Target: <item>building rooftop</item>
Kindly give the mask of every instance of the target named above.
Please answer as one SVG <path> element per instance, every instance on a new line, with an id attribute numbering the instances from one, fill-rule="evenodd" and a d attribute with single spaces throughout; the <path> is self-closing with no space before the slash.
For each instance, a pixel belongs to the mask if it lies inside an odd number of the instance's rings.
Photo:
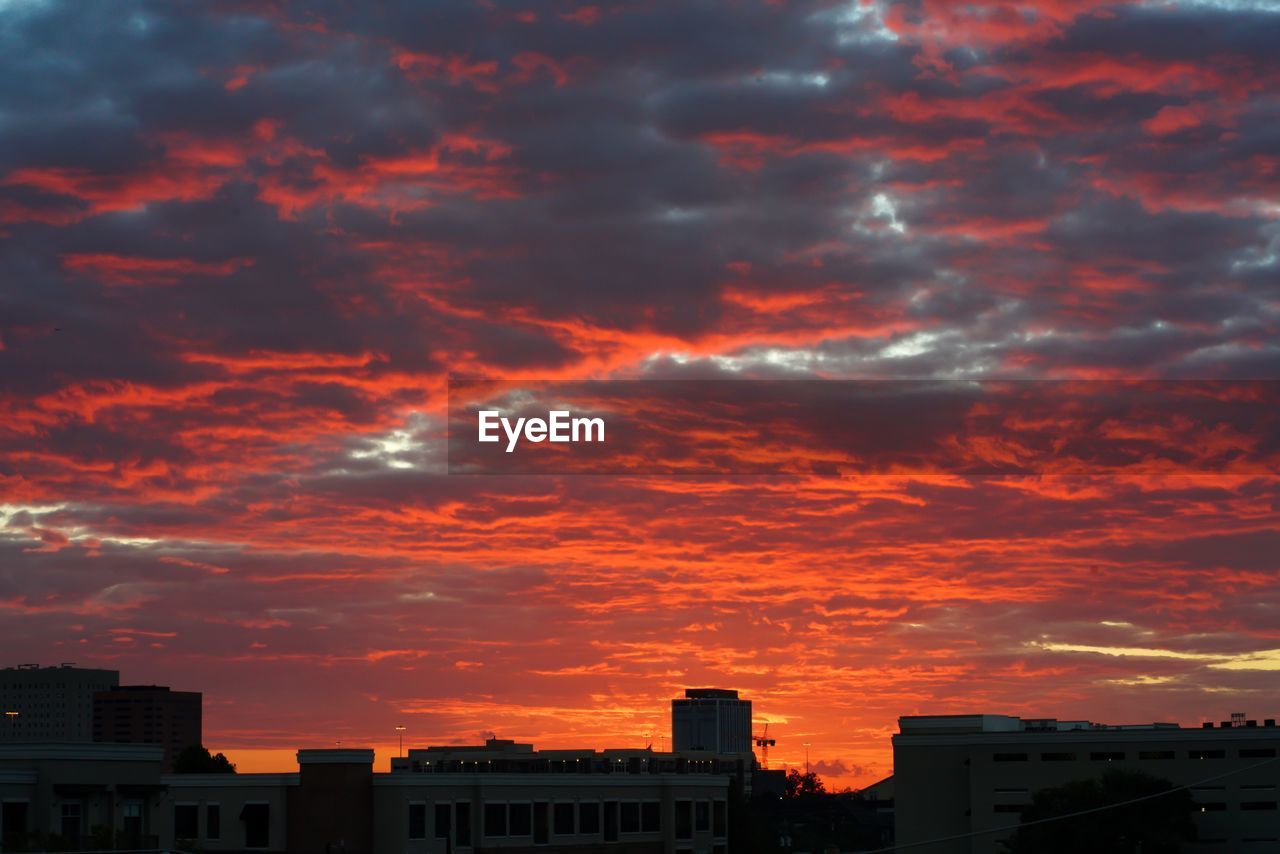
<path id="1" fill-rule="evenodd" d="M 1184 728 L 1176 722 L 1160 722 L 1114 725 L 1093 722 L 1086 720 L 1061 720 L 1054 718 L 1022 718 L 1014 716 L 986 714 L 904 716 L 899 718 L 899 735 L 931 735 L 997 733 L 1033 733 L 1167 731 L 1199 732 L 1204 729 L 1214 729 L 1216 725 L 1210 721 L 1197 728 Z M 1275 728 L 1277 722 L 1273 717 L 1262 720 L 1248 719 L 1237 713 L 1229 720 L 1222 721 L 1216 728 L 1225 729 Z"/>
<path id="2" fill-rule="evenodd" d="M 441 745 L 407 750 L 406 756 L 391 759 L 392 772 L 433 772 L 580 773 L 727 773 L 742 771 L 743 756 L 736 754 L 722 755 L 704 751 L 658 752 L 648 748 L 580 749 L 535 749 L 533 745 L 504 739 L 487 739 L 484 745 Z"/>
<path id="3" fill-rule="evenodd" d="M 739 699 L 739 695 L 738 690 L 714 688 L 691 688 L 685 690 L 685 698 L 690 699 Z"/>

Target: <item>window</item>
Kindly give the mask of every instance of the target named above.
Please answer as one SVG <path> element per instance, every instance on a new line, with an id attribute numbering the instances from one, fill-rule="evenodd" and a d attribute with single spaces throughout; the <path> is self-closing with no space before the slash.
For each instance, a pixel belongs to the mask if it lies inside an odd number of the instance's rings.
<path id="1" fill-rule="evenodd" d="M 660 802 L 654 801 L 646 802 L 641 805 L 641 830 L 646 833 L 655 833 L 661 831 L 661 806 Z"/>
<path id="2" fill-rule="evenodd" d="M 198 805 L 193 803 L 177 803 L 174 808 L 174 834 L 175 838 L 186 840 L 193 840 L 199 837 L 198 825 Z"/>
<path id="3" fill-rule="evenodd" d="M 451 831 L 451 804 L 447 803 L 436 803 L 434 807 L 435 828 L 434 833 L 435 838 L 440 839 L 449 839 Z"/>
<path id="4" fill-rule="evenodd" d="M 5 801 L 1 807 L 0 820 L 0 830 L 5 834 L 21 835 L 27 832 L 27 824 L 29 804 L 25 802 Z"/>
<path id="5" fill-rule="evenodd" d="M 60 817 L 61 821 L 60 828 L 61 835 L 69 839 L 78 839 L 81 832 L 81 804 L 77 802 L 63 802 L 60 809 Z"/>
<path id="6" fill-rule="evenodd" d="M 685 800 L 675 802 L 675 835 L 677 839 L 691 839 L 693 826 L 692 813 L 692 802 Z"/>
<path id="7" fill-rule="evenodd" d="M 143 829 L 143 806 L 140 801 L 132 800 L 125 802 L 122 806 L 122 831 L 127 839 L 136 841 L 141 836 Z M 194 816 L 195 820 L 198 821 L 198 816 Z M 196 807 L 192 806 L 195 812 Z"/>
<path id="8" fill-rule="evenodd" d="M 1276 757 L 1276 750 L 1273 748 L 1244 748 L 1239 751 L 1240 758 L 1272 758 Z"/>
<path id="9" fill-rule="evenodd" d="M 531 836 L 531 805 L 527 803 L 518 803 L 509 805 L 509 824 L 508 831 L 510 836 Z"/>
<path id="10" fill-rule="evenodd" d="M 245 826 L 245 846 L 249 848 L 269 848 L 270 840 L 269 828 L 270 824 L 270 811 L 269 804 L 263 803 L 248 803 L 242 809 L 241 818 Z"/>
<path id="11" fill-rule="evenodd" d="M 600 830 L 600 802 L 581 802 L 579 806 L 579 824 L 578 833 L 583 834 L 598 834 Z"/>
<path id="12" fill-rule="evenodd" d="M 1047 752 L 1039 754 L 1041 761 L 1075 761 L 1077 757 L 1074 752 Z"/>
<path id="13" fill-rule="evenodd" d="M 620 828 L 622 833 L 638 833 L 640 830 L 640 804 L 637 802 L 624 802 L 620 804 Z"/>
<path id="14" fill-rule="evenodd" d="M 1026 807 L 1026 805 L 1003 804 L 996 804 L 994 807 L 994 812 L 999 813 L 1016 813 L 1021 814 Z"/>
<path id="15" fill-rule="evenodd" d="M 713 832 L 715 837 L 725 837 L 727 834 L 727 802 L 716 800 L 713 805 Z"/>
<path id="16" fill-rule="evenodd" d="M 488 837 L 501 837 L 507 835 L 507 804 L 485 803 L 484 808 L 484 834 Z"/>
<path id="17" fill-rule="evenodd" d="M 408 839 L 415 840 L 425 839 L 427 834 L 426 821 L 426 803 L 409 803 L 408 808 L 408 824 L 407 833 Z"/>
<path id="18" fill-rule="evenodd" d="M 1124 760 L 1126 756 L 1125 752 L 1109 751 L 1098 751 L 1090 753 L 1090 759 L 1094 761 L 1117 761 Z"/>
<path id="19" fill-rule="evenodd" d="M 608 842 L 618 841 L 618 803 L 614 801 L 610 801 L 603 804 L 603 810 L 604 840 Z"/>
<path id="20" fill-rule="evenodd" d="M 1225 811 L 1227 807 L 1226 803 L 1220 802 L 1206 802 L 1198 804 L 1200 813 L 1211 812 L 1216 812 Z"/>
<path id="21" fill-rule="evenodd" d="M 575 817 L 576 811 L 574 802 L 556 802 L 553 807 L 553 833 L 559 835 L 570 835 L 575 833 Z"/>
<path id="22" fill-rule="evenodd" d="M 220 804 L 214 803 L 206 805 L 206 838 L 210 840 L 216 840 L 220 839 Z"/>
<path id="23" fill-rule="evenodd" d="M 1225 758 L 1225 752 L 1222 750 L 1192 750 L 1188 752 L 1189 759 L 1220 759 Z"/>
<path id="24" fill-rule="evenodd" d="M 1025 753 L 996 753 L 993 757 L 994 762 L 1023 762 L 1028 760 L 1028 755 Z"/>
<path id="25" fill-rule="evenodd" d="M 546 802 L 538 802 L 533 805 L 533 840 L 535 845 L 546 845 L 549 841 L 549 821 L 548 817 L 550 804 Z"/>
<path id="26" fill-rule="evenodd" d="M 1240 809 L 1246 811 L 1275 811 L 1277 808 L 1277 801 L 1253 801 L 1251 802 L 1241 802 Z"/>
<path id="27" fill-rule="evenodd" d="M 472 832 L 470 810 L 471 802 L 461 801 L 454 804 L 454 809 L 456 821 L 456 830 L 455 839 L 457 846 L 468 847 L 472 844 Z"/>
<path id="28" fill-rule="evenodd" d="M 1139 760 L 1171 760 L 1175 758 L 1175 752 L 1171 750 L 1163 750 L 1159 751 L 1140 751 L 1138 755 Z"/>
<path id="29" fill-rule="evenodd" d="M 710 802 L 700 800 L 695 802 L 694 808 L 695 820 L 695 831 L 700 832 L 706 832 L 710 830 Z"/>

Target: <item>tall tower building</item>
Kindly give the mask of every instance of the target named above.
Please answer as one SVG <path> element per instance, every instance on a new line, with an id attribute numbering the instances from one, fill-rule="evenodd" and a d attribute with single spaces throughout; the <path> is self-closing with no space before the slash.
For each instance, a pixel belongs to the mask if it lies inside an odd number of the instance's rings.
<path id="1" fill-rule="evenodd" d="M 95 695 L 93 740 L 101 742 L 154 744 L 164 747 L 163 770 L 171 772 L 175 758 L 186 748 L 202 743 L 202 694 L 198 692 L 171 691 L 167 686 L 119 686 Z"/>
<path id="2" fill-rule="evenodd" d="M 672 733 L 673 749 L 677 751 L 702 750 L 720 753 L 750 753 L 752 749 L 752 701 L 739 699 L 737 690 L 703 688 L 699 689 L 686 689 L 684 698 L 672 699 Z"/>
<path id="3" fill-rule="evenodd" d="M 94 693 L 116 687 L 119 683 L 119 672 L 114 670 L 78 668 L 68 664 L 42 668 L 34 663 L 0 669 L 0 742 L 89 742 L 93 740 Z"/>

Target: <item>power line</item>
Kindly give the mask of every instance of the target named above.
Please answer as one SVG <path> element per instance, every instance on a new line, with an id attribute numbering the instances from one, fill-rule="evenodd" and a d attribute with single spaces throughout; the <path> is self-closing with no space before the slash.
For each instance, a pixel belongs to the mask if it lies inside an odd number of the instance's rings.
<path id="1" fill-rule="evenodd" d="M 1257 763 L 1169 789 L 1124 801 L 1092 808 L 1058 816 L 1048 817 L 1018 824 L 980 830 L 922 841 L 869 850 L 858 854 L 892 854 L 899 851 L 987 835 L 991 835 L 1054 822 L 1066 820 L 1119 808 L 1166 796 L 1175 792 L 1186 790 L 1276 762 L 1280 757 L 1276 757 Z"/>

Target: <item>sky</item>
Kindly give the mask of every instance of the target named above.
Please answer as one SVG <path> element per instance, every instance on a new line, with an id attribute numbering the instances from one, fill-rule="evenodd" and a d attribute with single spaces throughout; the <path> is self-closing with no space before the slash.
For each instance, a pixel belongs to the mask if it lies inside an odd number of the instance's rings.
<path id="1" fill-rule="evenodd" d="M 486 732 L 550 747 L 666 747 L 669 701 L 689 685 L 739 688 L 774 738 L 773 767 L 805 762 L 837 786 L 864 786 L 890 772 L 898 715 L 979 712 L 1124 722 L 1275 716 L 1280 709 L 1280 484 L 1274 476 L 1113 474 L 1072 477 L 734 477 L 449 475 L 444 462 L 447 377 L 504 379 L 743 378 L 1278 379 L 1280 361 L 1280 3 L 1263 0 L 1165 2 L 544 2 L 2 2 L 0 17 L 0 660 L 116 667 L 124 680 L 205 692 L 205 742 L 251 770 L 291 768 L 293 748 L 341 743 L 395 750 L 397 724 L 411 746 L 478 741 Z"/>

